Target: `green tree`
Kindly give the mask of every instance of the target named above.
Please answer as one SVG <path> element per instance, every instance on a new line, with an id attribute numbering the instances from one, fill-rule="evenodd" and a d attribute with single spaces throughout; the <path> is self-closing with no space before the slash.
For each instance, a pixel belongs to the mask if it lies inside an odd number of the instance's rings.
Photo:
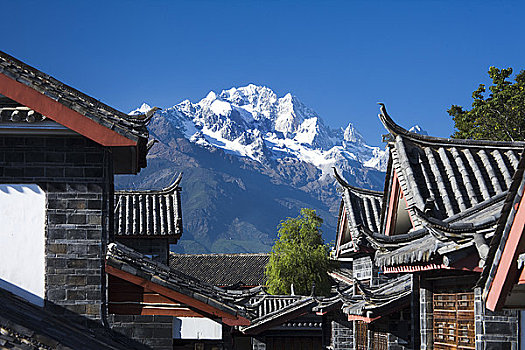
<path id="1" fill-rule="evenodd" d="M 279 238 L 275 243 L 270 254 L 270 259 L 265 271 L 267 278 L 268 292 L 272 294 L 290 294 L 293 283 L 295 293 L 301 295 L 310 295 L 313 284 L 315 284 L 315 295 L 328 295 L 331 287 L 328 272 L 331 268 L 331 263 L 329 259 L 329 246 L 324 244 L 320 228 L 323 221 L 313 209 L 301 209 L 300 215 L 295 218 L 290 218 L 280 223 L 278 233 Z"/>
<path id="2" fill-rule="evenodd" d="M 525 139 L 525 71 L 521 71 L 515 78 L 513 83 L 507 79 L 512 75 L 512 68 L 500 69 L 491 66 L 488 72 L 493 84 L 487 90 L 484 84 L 480 84 L 477 90 L 472 93 L 473 101 L 471 110 L 464 110 L 462 106 L 452 105 L 448 112 L 454 119 L 456 131 L 451 137 L 470 139 L 487 139 L 512 141 Z"/>

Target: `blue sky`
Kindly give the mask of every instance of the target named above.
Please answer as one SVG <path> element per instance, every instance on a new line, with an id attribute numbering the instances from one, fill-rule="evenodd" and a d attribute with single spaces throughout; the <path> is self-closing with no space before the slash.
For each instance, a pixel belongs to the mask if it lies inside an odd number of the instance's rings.
<path id="1" fill-rule="evenodd" d="M 487 83 L 487 71 L 490 66 L 512 67 L 517 71 L 525 68 L 525 32 L 522 21 L 525 5 L 516 1 L 213 1 L 34 1 L 10 1 L 2 4 L 1 39 L 0 49 L 93 96 L 112 106 L 127 112 L 144 101 L 162 107 L 168 107 L 186 98 L 196 102 L 209 92 L 252 83 L 269 86 L 280 95 L 291 92 L 319 113 L 330 126 L 339 128 L 352 121 L 371 144 L 380 144 L 380 135 L 385 132 L 377 117 L 377 101 L 385 102 L 390 113 L 398 123 L 407 127 L 418 123 L 432 135 L 447 136 L 453 132 L 453 124 L 446 111 L 451 104 L 470 106 L 472 92 L 480 82 Z"/>

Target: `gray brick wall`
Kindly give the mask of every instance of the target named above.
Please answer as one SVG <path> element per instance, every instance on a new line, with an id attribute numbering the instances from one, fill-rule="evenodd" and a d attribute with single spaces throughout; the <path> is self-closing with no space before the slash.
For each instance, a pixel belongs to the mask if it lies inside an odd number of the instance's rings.
<path id="1" fill-rule="evenodd" d="M 101 305 L 106 296 L 102 293 L 106 279 L 103 267 L 104 250 L 112 222 L 112 204 L 113 178 L 111 167 L 111 154 L 108 150 L 83 137 L 77 136 L 54 137 L 48 136 L 2 136 L 0 138 L 0 178 L 2 183 L 36 183 L 46 192 L 47 202 L 46 233 L 46 255 L 45 308 L 66 316 L 78 319 L 77 314 L 92 319 L 101 319 Z"/>
<path id="2" fill-rule="evenodd" d="M 112 314 L 108 316 L 109 325 L 110 324 L 113 330 L 142 343 L 153 349 L 160 350 L 171 350 L 173 347 L 173 316 L 159 316 L 137 315 L 114 315 Z"/>
<path id="3" fill-rule="evenodd" d="M 433 295 L 430 284 L 421 279 L 420 284 L 420 289 L 419 293 L 420 297 L 420 306 L 419 304 L 420 312 L 420 322 L 419 326 L 420 330 L 420 348 L 423 350 L 432 349 L 433 339 L 433 308 L 432 301 Z"/>
<path id="4" fill-rule="evenodd" d="M 493 312 L 485 308 L 485 304 L 482 300 L 480 288 L 475 288 L 475 305 L 474 303 L 475 312 L 476 350 L 517 350 L 519 333 L 518 323 L 519 319 L 519 311 L 515 310 L 505 310 L 497 312 Z"/>
<path id="5" fill-rule="evenodd" d="M 341 317 L 337 317 L 332 320 L 331 325 L 332 330 L 331 343 L 332 349 L 337 350 L 350 349 L 354 349 L 354 345 L 353 322 L 344 319 L 344 316 L 338 315 Z"/>

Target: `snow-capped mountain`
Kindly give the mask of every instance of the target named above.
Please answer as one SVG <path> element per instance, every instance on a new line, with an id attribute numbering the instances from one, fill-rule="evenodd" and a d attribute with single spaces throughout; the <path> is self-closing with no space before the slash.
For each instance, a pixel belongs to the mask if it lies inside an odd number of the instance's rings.
<path id="1" fill-rule="evenodd" d="M 387 159 L 386 152 L 378 147 L 369 146 L 354 126 L 350 123 L 343 129 L 333 129 L 327 126 L 316 112 L 304 104 L 296 97 L 289 93 L 280 98 L 270 88 L 251 84 L 246 86 L 222 91 L 218 94 L 212 91 L 204 98 L 195 104 L 187 100 L 160 112 L 160 116 L 165 118 L 182 132 L 191 142 L 206 147 L 215 147 L 236 155 L 250 158 L 258 162 L 265 164 L 277 159 L 292 158 L 311 164 L 322 171 L 323 177 L 331 173 L 331 167 L 335 166 L 347 171 L 351 163 L 356 162 L 368 167 L 384 171 Z M 131 112 L 131 114 L 141 114 L 151 107 L 144 102 L 141 107 Z"/>
<path id="2" fill-rule="evenodd" d="M 426 131 L 423 129 L 418 125 L 413 125 L 409 130 L 410 132 L 418 134 L 427 136 L 428 135 L 427 131 Z"/>
<path id="3" fill-rule="evenodd" d="M 148 154 L 148 166 L 135 176 L 119 176 L 115 178 L 116 188 L 133 188 L 152 189 L 166 187 L 179 172 L 184 172 L 182 201 L 184 228 L 184 235 L 174 248 L 179 252 L 194 253 L 218 253 L 269 252 L 276 236 L 276 228 L 284 218 L 297 216 L 301 208 L 314 208 L 324 221 L 322 229 L 327 243 L 334 238 L 337 227 L 337 216 L 341 199 L 331 167 L 335 166 L 349 183 L 366 188 L 381 189 L 384 183 L 384 169 L 387 156 L 382 148 L 369 146 L 351 123 L 340 129 L 329 128 L 317 113 L 291 94 L 279 97 L 268 87 L 250 85 L 223 91 L 219 93 L 211 92 L 196 104 L 186 100 L 155 114 L 148 126 L 151 136 L 159 141 Z M 133 114 L 145 113 L 151 107 L 143 103 Z"/>

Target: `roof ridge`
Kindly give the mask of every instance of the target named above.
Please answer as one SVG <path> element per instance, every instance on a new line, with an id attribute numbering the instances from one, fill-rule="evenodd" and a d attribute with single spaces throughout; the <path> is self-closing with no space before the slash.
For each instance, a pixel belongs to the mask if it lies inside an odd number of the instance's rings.
<path id="1" fill-rule="evenodd" d="M 95 105 L 101 105 L 105 108 L 110 112 L 114 114 L 127 119 L 129 115 L 114 108 L 86 94 L 75 88 L 64 83 L 50 75 L 41 71 L 38 69 L 27 64 L 3 51 L 0 50 L 0 58 L 15 64 L 19 65 L 21 68 L 30 72 L 36 76 L 42 76 L 47 79 L 52 81 L 66 90 L 75 94 L 79 95 Z"/>
<path id="2" fill-rule="evenodd" d="M 271 253 L 214 253 L 194 254 L 183 254 L 177 253 L 170 251 L 170 255 L 183 256 L 190 256 L 194 257 L 205 256 L 205 257 L 210 256 L 267 256 Z"/>
<path id="3" fill-rule="evenodd" d="M 136 190 L 132 189 L 126 190 L 117 190 L 115 191 L 115 195 L 123 195 L 146 194 L 168 194 L 172 193 L 176 190 L 181 189 L 179 185 L 182 179 L 182 173 L 183 175 L 182 171 L 173 182 L 169 185 L 161 189 L 155 190 Z"/>
<path id="4" fill-rule="evenodd" d="M 384 195 L 384 191 L 378 191 L 369 189 L 361 188 L 354 186 L 350 185 L 346 180 L 341 177 L 337 171 L 336 167 L 332 167 L 334 171 L 334 176 L 341 186 L 342 186 L 353 191 L 361 194 L 370 195 L 374 196 L 381 197 Z"/>
<path id="5" fill-rule="evenodd" d="M 521 141 L 507 141 L 485 140 L 463 139 L 446 138 L 424 135 L 411 132 L 402 127 L 394 122 L 387 112 L 384 103 L 378 103 L 380 106 L 380 114 L 378 115 L 385 128 L 394 136 L 400 136 L 409 139 L 414 142 L 432 144 L 438 144 L 455 145 L 467 147 L 489 147 L 487 146 L 507 148 L 510 147 L 522 148 L 525 146 L 525 142 Z"/>

